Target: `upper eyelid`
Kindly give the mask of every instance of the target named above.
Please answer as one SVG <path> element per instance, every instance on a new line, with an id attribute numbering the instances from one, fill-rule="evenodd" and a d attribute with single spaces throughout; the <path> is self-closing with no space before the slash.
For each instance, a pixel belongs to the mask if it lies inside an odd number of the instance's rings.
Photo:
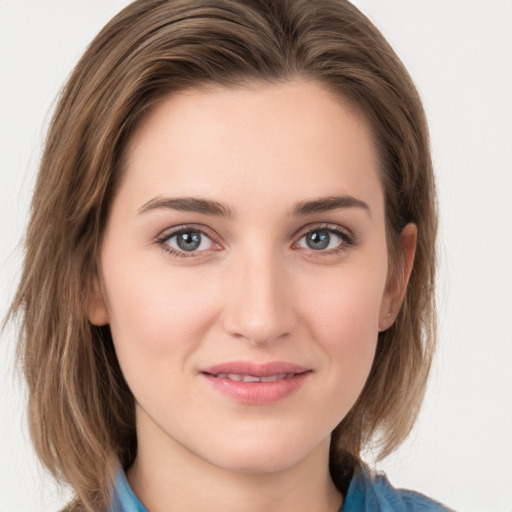
<path id="1" fill-rule="evenodd" d="M 219 237 L 214 230 L 202 224 L 189 223 L 191 224 L 179 224 L 175 226 L 167 227 L 160 232 L 157 237 L 167 234 L 171 235 L 174 234 L 189 230 L 192 231 L 197 231 L 205 234 L 209 236 L 215 236 Z M 301 227 L 292 234 L 292 238 L 299 236 L 300 233 L 305 234 L 316 229 L 324 229 L 339 232 L 345 232 L 350 235 L 353 235 L 353 231 L 348 228 L 337 224 L 325 222 L 318 223 L 311 223 Z"/>
<path id="2" fill-rule="evenodd" d="M 325 230 L 334 232 L 344 234 L 352 239 L 356 238 L 352 230 L 346 227 L 342 226 L 338 224 L 330 223 L 312 223 L 304 226 L 295 232 L 292 238 L 300 238 L 308 233 L 312 231 L 319 230 Z"/>
<path id="3" fill-rule="evenodd" d="M 168 239 L 178 234 L 189 231 L 193 231 L 198 232 L 208 237 L 214 241 L 218 242 L 220 237 L 212 230 L 206 226 L 202 225 L 194 224 L 181 224 L 176 226 L 166 228 L 159 233 L 155 238 L 156 240 L 160 241 Z"/>

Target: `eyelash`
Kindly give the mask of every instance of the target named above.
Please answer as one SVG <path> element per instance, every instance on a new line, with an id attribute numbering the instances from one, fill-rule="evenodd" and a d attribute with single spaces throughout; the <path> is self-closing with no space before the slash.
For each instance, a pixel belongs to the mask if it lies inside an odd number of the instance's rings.
<path id="1" fill-rule="evenodd" d="M 335 235 L 340 238 L 341 242 L 337 247 L 327 250 L 318 250 L 310 249 L 310 253 L 315 257 L 319 257 L 332 255 L 336 255 L 358 244 L 356 238 L 351 232 L 336 225 L 328 224 L 321 224 L 308 227 L 300 231 L 297 241 L 292 244 L 292 247 L 297 247 L 301 240 L 309 234 L 322 231 Z M 197 257 L 201 252 L 207 252 L 207 250 L 199 251 L 181 251 L 169 246 L 168 241 L 174 237 L 184 233 L 198 233 L 210 239 L 213 244 L 220 245 L 215 236 L 204 229 L 193 225 L 187 226 L 185 225 L 171 231 L 165 231 L 156 238 L 156 243 L 161 246 L 164 251 L 174 257 L 183 258 Z"/>

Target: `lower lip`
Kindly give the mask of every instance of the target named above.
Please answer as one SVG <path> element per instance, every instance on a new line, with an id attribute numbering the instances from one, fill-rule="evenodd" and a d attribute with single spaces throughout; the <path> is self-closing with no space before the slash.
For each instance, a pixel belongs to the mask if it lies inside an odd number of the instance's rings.
<path id="1" fill-rule="evenodd" d="M 218 378 L 209 374 L 201 373 L 214 389 L 240 403 L 252 405 L 260 405 L 271 404 L 279 401 L 290 395 L 300 388 L 310 374 L 310 372 L 304 372 L 288 378 L 277 380 L 273 382 L 241 382 L 235 381 L 225 378 Z"/>

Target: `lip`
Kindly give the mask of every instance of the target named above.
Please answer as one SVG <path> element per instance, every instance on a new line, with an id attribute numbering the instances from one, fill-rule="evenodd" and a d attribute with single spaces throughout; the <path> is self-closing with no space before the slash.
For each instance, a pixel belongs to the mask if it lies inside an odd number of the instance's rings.
<path id="1" fill-rule="evenodd" d="M 216 365 L 202 369 L 200 373 L 214 390 L 240 403 L 251 405 L 262 405 L 275 403 L 283 399 L 299 389 L 311 373 L 311 369 L 291 363 L 279 361 L 275 361 L 262 364 L 244 361 L 235 361 Z M 277 376 L 276 380 L 266 381 L 245 382 L 228 378 L 226 374 L 233 374 L 248 377 L 261 378 Z"/>

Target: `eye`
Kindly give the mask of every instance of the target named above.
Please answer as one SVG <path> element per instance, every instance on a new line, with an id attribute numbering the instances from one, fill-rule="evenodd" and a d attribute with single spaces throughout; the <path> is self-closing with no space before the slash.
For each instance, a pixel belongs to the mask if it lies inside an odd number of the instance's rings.
<path id="1" fill-rule="evenodd" d="M 350 236 L 340 230 L 332 228 L 317 228 L 309 231 L 301 237 L 297 245 L 301 248 L 307 249 L 315 251 L 334 252 L 341 249 L 345 246 L 354 244 Z"/>
<path id="2" fill-rule="evenodd" d="M 218 248 L 217 246 L 210 237 L 198 229 L 186 228 L 170 233 L 166 233 L 158 239 L 158 243 L 163 246 L 164 249 L 173 255 L 186 257 L 187 256 L 191 256 L 196 253 Z"/>

